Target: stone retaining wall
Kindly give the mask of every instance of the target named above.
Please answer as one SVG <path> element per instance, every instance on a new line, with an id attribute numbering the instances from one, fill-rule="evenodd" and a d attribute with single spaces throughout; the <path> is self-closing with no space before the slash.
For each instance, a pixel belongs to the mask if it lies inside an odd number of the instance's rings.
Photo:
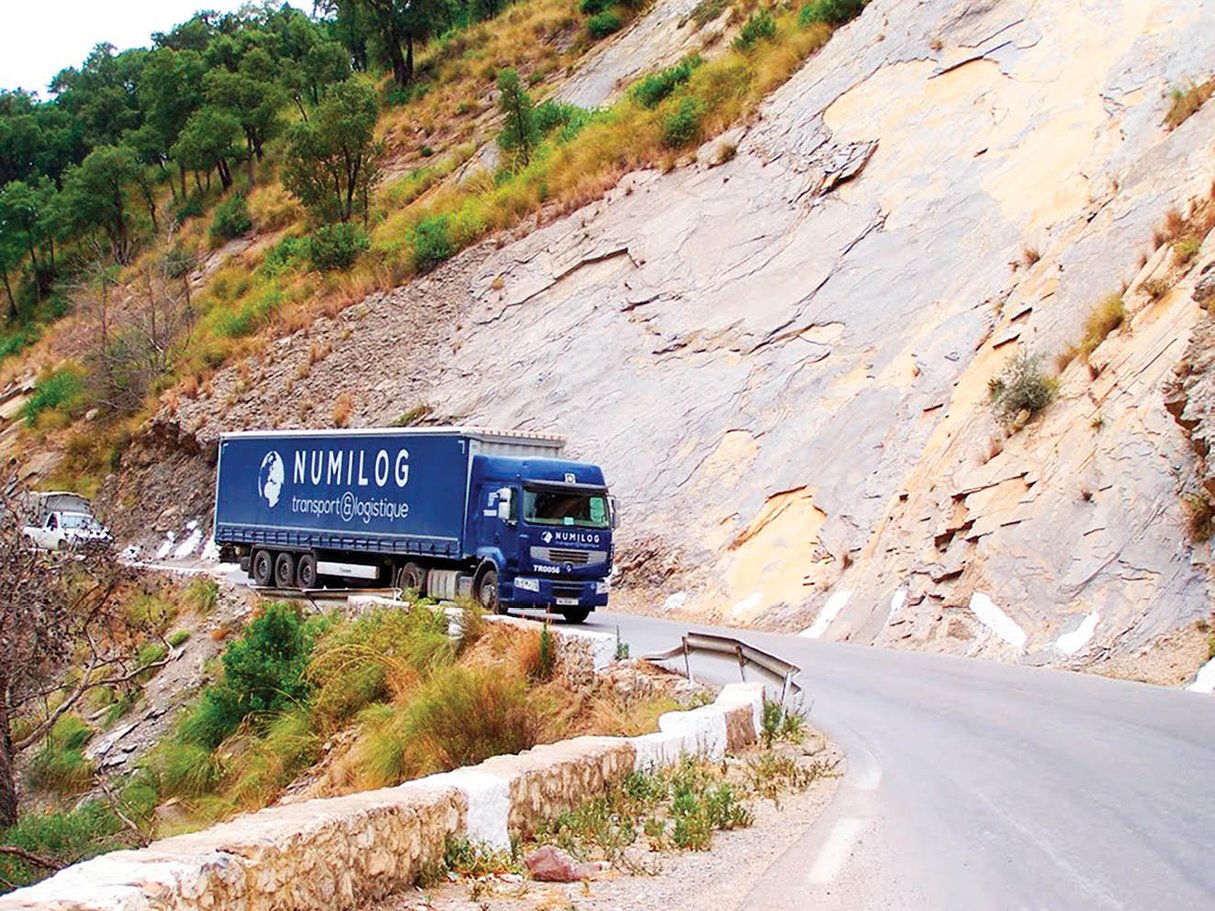
<path id="1" fill-rule="evenodd" d="M 449 835 L 504 849 L 512 836 L 526 836 L 561 813 L 594 796 L 635 769 L 648 770 L 694 753 L 716 758 L 754 742 L 759 734 L 764 687 L 757 684 L 729 684 L 714 703 L 691 711 L 666 713 L 659 720 L 659 732 L 632 738 L 586 737 L 536 747 L 520 754 L 494 757 L 476 766 L 412 781 L 392 788 L 265 809 L 199 832 L 162 840 L 140 850 L 119 851 L 73 866 L 38 884 L 0 897 L 0 911 L 203 911 L 288 911 L 348 909 L 408 887 L 428 868 L 442 861 Z"/>

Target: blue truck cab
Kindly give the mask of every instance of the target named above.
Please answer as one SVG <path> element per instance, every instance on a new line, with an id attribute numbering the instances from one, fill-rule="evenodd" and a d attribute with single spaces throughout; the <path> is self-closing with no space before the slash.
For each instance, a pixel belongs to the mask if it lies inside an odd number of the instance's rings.
<path id="1" fill-rule="evenodd" d="M 256 586 L 306 590 L 333 584 L 391 585 L 443 600 L 470 595 L 491 611 L 506 612 L 512 608 L 538 608 L 559 612 L 570 622 L 580 622 L 608 601 L 616 509 L 599 466 L 560 458 L 563 438 L 540 434 L 437 427 L 428 428 L 230 433 L 221 437 L 216 481 L 215 538 L 223 559 L 238 561 Z"/>

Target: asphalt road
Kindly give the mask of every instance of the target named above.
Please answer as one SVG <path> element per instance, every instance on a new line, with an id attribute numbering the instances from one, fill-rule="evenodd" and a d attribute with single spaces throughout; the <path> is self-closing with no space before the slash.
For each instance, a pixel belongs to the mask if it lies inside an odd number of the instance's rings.
<path id="1" fill-rule="evenodd" d="M 741 907 L 768 911 L 852 909 L 1137 909 L 1215 909 L 1215 697 L 1059 671 L 820 642 L 791 636 L 740 631 L 734 635 L 801 665 L 809 721 L 832 736 L 848 755 L 848 771 L 836 797 L 817 824 L 790 847 Z M 593 614 L 586 626 L 620 633 L 634 656 L 674 646 L 686 626 L 635 615 Z"/>

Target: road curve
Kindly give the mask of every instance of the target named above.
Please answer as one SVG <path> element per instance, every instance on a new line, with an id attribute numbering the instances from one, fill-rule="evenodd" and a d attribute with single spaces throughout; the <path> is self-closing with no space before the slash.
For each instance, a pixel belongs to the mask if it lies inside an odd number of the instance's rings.
<path id="1" fill-rule="evenodd" d="M 814 827 L 794 843 L 740 908 L 790 909 L 1045 909 L 1215 909 L 1215 699 L 1209 696 L 1062 671 L 815 641 L 787 635 L 734 630 L 733 634 L 801 665 L 810 721 L 830 734 L 848 754 L 848 771 L 835 800 Z M 591 616 L 588 627 L 619 631 L 634 655 L 669 648 L 689 626 L 639 616 L 605 613 Z"/>

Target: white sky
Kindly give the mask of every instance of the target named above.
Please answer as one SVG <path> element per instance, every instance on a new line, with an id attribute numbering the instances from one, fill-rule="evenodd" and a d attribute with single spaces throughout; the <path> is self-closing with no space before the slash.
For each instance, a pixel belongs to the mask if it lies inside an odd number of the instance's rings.
<path id="1" fill-rule="evenodd" d="M 96 43 L 108 42 L 121 50 L 131 47 L 149 46 L 151 33 L 169 30 L 175 25 L 188 19 L 200 8 L 223 12 L 235 10 L 242 5 L 241 0 L 0 0 L 0 89 L 22 88 L 36 91 L 44 98 L 49 97 L 47 86 L 56 73 L 69 66 L 79 66 Z M 290 0 L 292 5 L 311 13 L 312 0 Z"/>

